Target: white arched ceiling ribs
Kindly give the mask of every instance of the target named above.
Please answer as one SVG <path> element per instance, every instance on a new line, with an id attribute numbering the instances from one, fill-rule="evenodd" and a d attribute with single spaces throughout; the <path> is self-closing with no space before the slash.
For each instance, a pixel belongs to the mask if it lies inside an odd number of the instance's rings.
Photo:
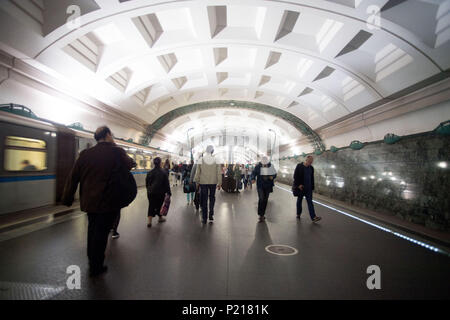
<path id="1" fill-rule="evenodd" d="M 274 71 L 264 70 L 256 72 L 253 69 L 230 69 L 226 72 L 216 72 L 216 82 L 213 88 L 220 88 L 224 86 L 230 88 L 238 88 L 239 86 L 230 85 L 226 83 L 230 73 L 243 74 L 254 74 L 253 79 L 249 79 L 250 82 L 242 85 L 242 89 L 248 89 L 251 97 L 261 96 L 264 91 L 296 100 L 301 96 L 309 93 L 314 90 L 330 98 L 346 108 L 344 101 L 334 93 L 322 86 L 316 83 L 303 81 L 286 74 Z M 128 88 L 126 92 L 126 96 L 132 96 L 144 90 L 151 90 L 152 86 L 161 82 L 168 78 L 164 78 L 152 79 L 138 84 L 133 88 Z M 273 90 L 264 86 L 271 83 L 272 78 L 283 79 L 293 87 L 290 90 L 285 87 L 279 90 Z M 202 74 L 203 69 L 197 69 L 183 75 L 185 76 L 180 77 L 181 74 L 173 75 L 172 80 L 182 78 L 185 85 L 190 75 Z M 329 73 L 326 66 L 316 77 L 316 79 L 325 78 Z M 182 86 L 177 86 L 177 90 L 166 92 L 167 95 L 175 93 L 180 94 L 184 91 Z M 189 87 L 186 91 L 195 91 L 195 89 L 201 90 L 204 87 L 200 86 L 198 87 Z M 164 96 L 164 95 L 154 97 L 156 100 Z M 356 86 L 361 83 L 357 82 Z M 251 81 L 254 81 L 252 85 Z M 149 104 L 151 101 L 147 101 Z"/>
<path id="2" fill-rule="evenodd" d="M 312 59 L 313 61 L 323 63 L 332 68 L 341 71 L 359 82 L 367 89 L 375 94 L 380 98 L 384 97 L 377 88 L 377 84 L 367 76 L 356 70 L 337 61 L 324 58 L 319 55 L 315 55 L 297 48 L 295 49 L 278 46 L 273 45 L 273 46 L 257 44 L 247 45 L 247 44 L 228 42 L 214 44 L 209 43 L 191 45 L 187 46 L 176 46 L 159 51 L 152 50 L 151 54 L 147 52 L 140 55 L 131 54 L 130 58 L 123 58 L 110 65 L 106 68 L 110 73 L 102 74 L 107 77 L 109 74 L 114 73 L 124 68 L 134 61 L 146 58 L 150 59 L 157 57 L 175 53 L 180 50 L 197 49 L 201 50 L 209 47 L 214 52 L 214 48 L 246 47 L 250 47 L 267 50 L 271 52 L 281 53 L 289 53 L 297 55 L 299 59 L 304 58 Z M 227 58 L 223 58 L 223 62 Z"/>
<path id="3" fill-rule="evenodd" d="M 307 85 L 308 87 L 312 87 L 323 92 L 332 97 L 339 102 L 340 99 L 334 96 L 324 88 L 322 88 L 316 84 L 308 82 L 303 81 L 299 79 L 286 74 L 274 73 L 273 71 L 267 70 L 244 69 L 243 73 L 265 73 L 269 75 L 283 76 L 291 81 Z M 337 66 L 333 63 L 329 63 L 322 69 L 326 75 L 320 77 L 324 77 L 329 74 L 328 70 L 331 68 L 345 73 L 350 77 L 355 80 L 379 98 L 382 98 L 382 95 L 375 89 L 374 89 L 372 84 L 365 82 L 361 81 L 361 76 L 345 70 Z M 127 91 L 127 95 L 132 95 L 141 90 L 155 83 L 159 82 L 168 75 L 161 74 L 161 77 L 157 79 L 152 79 L 134 86 L 134 88 L 128 87 Z M 220 73 L 219 78 L 224 81 L 226 76 L 226 71 L 217 71 Z M 157 54 L 148 55 L 149 58 L 153 58 L 157 57 L 164 56 L 164 54 L 157 53 Z M 311 58 L 311 56 L 296 53 L 300 59 L 306 57 Z M 202 72 L 202 69 L 198 69 L 188 72 L 191 73 Z M 121 70 L 129 64 L 125 63 L 121 65 L 124 67 L 117 70 Z M 234 68 L 234 70 L 230 68 L 228 72 L 237 71 L 239 70 Z M 270 52 L 276 52 L 278 51 L 270 50 Z M 193 48 L 198 48 L 198 46 L 194 46 Z M 248 47 L 242 45 L 240 47 Z M 330 65 L 334 67 L 336 68 L 329 67 Z M 344 104 L 341 100 L 340 103 Z M 371 81 L 369 78 L 367 81 Z M 279 49 L 278 49 L 280 51 L 284 51 Z"/>
<path id="4" fill-rule="evenodd" d="M 376 85 L 366 76 L 335 60 L 326 59 L 319 54 L 312 54 L 310 52 L 296 48 L 294 51 L 292 48 L 284 48 L 273 42 L 270 46 L 266 45 L 264 46 L 268 49 L 281 50 L 283 49 L 303 55 L 325 63 L 344 72 L 350 73 L 352 77 L 356 78 L 363 83 L 365 87 L 377 93 L 379 97 L 383 97 L 376 88 Z M 133 54 L 129 57 L 123 57 L 119 59 L 107 66 L 103 66 L 103 69 L 110 70 L 109 73 L 114 73 L 124 68 L 129 62 L 140 58 L 140 55 Z M 152 48 L 152 55 L 159 55 L 170 54 L 182 48 L 187 48 L 184 46 L 171 45 L 170 49 L 164 49 L 157 53 L 156 48 Z M 218 48 L 236 45 L 237 43 L 224 42 L 223 44 L 218 43 Z M 159 38 L 158 33 L 160 33 L 158 25 L 153 28 L 156 30 L 154 35 L 155 41 Z M 261 44 L 254 44 L 254 46 L 262 47 Z M 200 47 L 202 44 L 198 44 Z M 146 53 L 142 54 L 146 56 Z M 219 60 L 220 58 L 220 52 L 219 54 Z"/>
<path id="5" fill-rule="evenodd" d="M 67 38 L 75 36 L 74 40 L 98 26 L 99 21 L 104 21 L 105 23 L 112 22 L 118 18 L 125 16 L 138 17 L 144 14 L 152 14 L 156 13 L 166 5 L 170 4 L 171 7 L 182 7 L 186 5 L 184 1 L 171 1 L 160 3 L 154 3 L 125 10 L 121 10 L 103 17 L 97 12 L 91 13 L 83 16 L 82 24 L 79 29 L 71 30 L 62 25 L 49 35 L 58 34 L 55 40 L 55 36 L 47 37 L 49 41 L 44 41 L 44 47 L 34 56 L 36 59 L 53 46 L 62 47 L 70 43 L 71 41 L 67 42 Z M 357 12 L 354 12 L 354 15 L 350 15 L 348 10 L 339 6 L 335 6 L 333 10 L 323 7 L 290 1 L 272 0 L 273 4 L 284 4 L 290 6 L 290 10 L 300 10 L 305 9 L 318 12 L 323 14 L 327 14 L 338 19 L 347 19 L 351 21 L 360 23 L 362 30 L 368 24 L 367 17 L 363 19 L 357 16 Z M 403 42 L 424 56 L 435 65 L 442 72 L 442 68 L 425 52 L 427 49 L 413 43 L 414 36 L 410 31 L 406 34 L 413 39 L 406 39 L 405 36 L 401 36 L 399 30 L 408 31 L 405 27 L 398 29 L 398 25 L 391 23 L 387 23 L 381 25 L 381 31 L 387 33 L 392 36 Z M 396 29 L 394 31 L 390 30 L 386 25 Z M 263 4 L 269 8 L 272 4 Z M 197 20 L 193 19 L 195 24 Z M 84 34 L 81 30 L 85 30 Z M 90 17 L 92 20 L 88 20 Z"/>
<path id="6" fill-rule="evenodd" d="M 80 72 L 97 80 L 111 96 L 111 101 L 141 111 L 141 107 L 156 102 L 151 112 L 156 114 L 162 106 L 173 105 L 178 107 L 192 100 L 199 90 L 217 89 L 222 97 L 233 96 L 233 88 L 238 88 L 230 84 L 234 72 L 246 73 L 245 99 L 261 100 L 273 92 L 280 98 L 271 104 L 283 109 L 297 110 L 300 105 L 308 105 L 326 113 L 336 103 L 349 113 L 400 90 L 393 83 L 408 83 L 409 75 L 413 76 L 411 82 L 422 80 L 443 69 L 433 67 L 438 64 L 430 58 L 430 52 L 416 39 L 399 26 L 386 22 L 380 30 L 369 30 L 363 10 L 357 10 L 357 1 L 343 0 L 331 1 L 329 6 L 323 1 L 247 1 L 240 2 L 174 1 L 145 5 L 133 6 L 133 1 L 108 5 L 108 1 L 102 2 L 105 12 L 98 10 L 86 16 L 80 29 L 64 33 L 50 45 L 62 56 L 61 47 L 89 69 L 81 68 Z M 297 77 L 298 71 L 280 67 L 288 54 L 299 61 L 313 61 L 313 71 L 304 71 L 313 76 Z M 250 47 L 254 55 L 250 62 L 231 65 L 233 50 Z M 99 36 L 103 28 L 110 34 L 116 29 L 125 34 L 126 40 L 113 42 Z M 149 60 L 148 68 L 139 68 L 146 73 L 144 79 L 138 77 L 138 68 L 133 69 L 133 64 Z M 275 78 L 281 76 L 292 82 L 287 89 L 276 83 Z M 182 56 L 183 50 L 201 58 L 191 59 Z M 131 48 L 126 46 L 130 37 L 136 40 L 136 46 Z M 310 102 L 315 95 L 324 97 L 317 104 Z M 51 64 L 51 53 L 42 60 Z M 345 7 L 331 2 L 340 3 L 354 3 Z M 380 81 L 397 71 L 388 81 Z M 193 60 L 200 60 L 201 64 L 192 64 Z M 441 12 L 439 18 L 441 22 L 445 15 Z M 55 39 L 54 34 L 43 39 Z M 113 90 L 105 80 L 119 90 Z M 441 36 L 437 41 L 442 42 L 446 38 Z M 73 69 L 79 66 L 74 60 Z M 383 53 L 379 60 L 375 55 Z M 398 72 L 405 65 L 409 66 Z M 447 30 L 441 26 L 439 30 Z"/>
<path id="7" fill-rule="evenodd" d="M 367 16 L 363 19 L 347 13 L 334 11 L 328 8 L 311 5 L 303 4 L 291 1 L 279 0 L 272 0 L 275 2 L 286 4 L 299 7 L 308 8 L 320 11 L 336 17 L 350 19 L 365 25 L 370 25 L 372 28 L 377 29 L 390 35 L 401 41 L 411 48 L 419 53 L 431 62 L 441 73 L 444 69 L 430 56 L 429 52 L 430 46 L 426 44 L 426 41 L 417 41 L 417 35 L 401 25 L 385 19 L 380 15 L 380 23 L 378 24 L 375 19 L 371 20 Z M 424 0 L 420 2 L 438 6 L 437 15 L 438 24 L 442 18 L 444 16 L 448 17 L 447 14 L 449 7 L 447 0 L 442 1 Z M 414 1 L 393 0 L 379 1 L 385 5 L 391 2 L 393 7 L 405 2 L 412 2 Z M 409 16 L 408 17 L 407 21 L 419 28 L 423 27 L 423 23 L 416 23 L 416 21 Z M 436 25 L 436 37 L 441 30 L 439 25 Z M 381 8 L 381 12 L 389 9 L 387 6 Z M 349 7 L 355 8 L 358 6 L 354 5 Z M 445 14 L 441 11 L 447 11 Z M 419 11 L 419 18 L 421 13 Z"/>

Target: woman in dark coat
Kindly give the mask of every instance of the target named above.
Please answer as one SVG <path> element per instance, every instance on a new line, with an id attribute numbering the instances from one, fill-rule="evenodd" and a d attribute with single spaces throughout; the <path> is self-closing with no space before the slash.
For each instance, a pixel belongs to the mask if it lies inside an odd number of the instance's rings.
<path id="1" fill-rule="evenodd" d="M 152 227 L 152 218 L 158 214 L 159 218 L 158 222 L 164 222 L 165 218 L 160 215 L 160 210 L 163 204 L 166 194 L 171 195 L 171 193 L 168 176 L 165 170 L 161 168 L 161 160 L 158 156 L 153 160 L 155 167 L 147 174 L 146 179 L 147 196 L 149 201 L 148 216 L 148 222 L 147 227 Z"/>

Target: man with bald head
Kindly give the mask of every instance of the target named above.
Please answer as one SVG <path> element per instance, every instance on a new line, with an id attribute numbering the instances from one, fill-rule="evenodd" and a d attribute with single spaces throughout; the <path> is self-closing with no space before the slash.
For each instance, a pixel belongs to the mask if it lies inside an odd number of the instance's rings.
<path id="1" fill-rule="evenodd" d="M 74 195 L 80 183 L 80 206 L 82 211 L 87 212 L 88 218 L 88 232 L 87 251 L 89 262 L 89 266 L 90 276 L 96 276 L 106 272 L 107 267 L 103 265 L 104 259 L 104 253 L 107 245 L 108 235 L 110 231 L 118 221 L 123 204 L 120 195 L 116 195 L 118 181 L 113 178 L 113 171 L 116 172 L 120 170 L 129 170 L 136 165 L 133 159 L 127 156 L 126 152 L 115 144 L 111 131 L 107 126 L 101 126 L 95 132 L 94 137 L 97 142 L 97 146 L 83 150 L 76 161 L 71 173 L 67 179 L 63 195 L 62 202 L 64 205 L 71 206 L 74 200 Z"/>
<path id="2" fill-rule="evenodd" d="M 302 200 L 305 196 L 308 206 L 308 208 L 311 219 L 314 222 L 321 220 L 321 217 L 316 216 L 312 199 L 312 195 L 314 188 L 314 167 L 312 166 L 313 160 L 313 156 L 308 155 L 303 163 L 299 163 L 296 168 L 294 172 L 294 177 L 293 190 L 294 196 L 297 196 L 297 219 L 301 219 L 300 218 L 302 211 Z"/>

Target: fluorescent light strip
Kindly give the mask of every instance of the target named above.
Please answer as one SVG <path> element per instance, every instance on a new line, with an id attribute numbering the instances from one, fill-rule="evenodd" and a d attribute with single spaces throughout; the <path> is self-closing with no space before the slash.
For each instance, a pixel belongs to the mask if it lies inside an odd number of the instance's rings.
<path id="1" fill-rule="evenodd" d="M 415 239 L 409 237 L 389 229 L 368 221 L 360 218 L 338 209 L 332 207 L 315 200 L 312 201 L 316 203 L 335 211 L 357 220 L 394 235 L 403 239 L 411 242 L 430 250 L 436 252 L 449 256 L 450 256 L 450 253 L 438 248 L 428 244 Z M 292 194 L 292 191 L 288 189 L 275 185 L 278 188 L 288 192 Z"/>

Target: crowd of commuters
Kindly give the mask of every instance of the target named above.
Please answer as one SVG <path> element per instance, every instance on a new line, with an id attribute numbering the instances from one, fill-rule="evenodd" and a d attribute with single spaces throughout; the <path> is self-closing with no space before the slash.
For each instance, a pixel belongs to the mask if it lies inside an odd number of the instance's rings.
<path id="1" fill-rule="evenodd" d="M 104 126 L 97 129 L 94 136 L 98 145 L 81 152 L 67 180 L 62 199 L 63 204 L 71 207 L 79 183 L 80 185 L 80 209 L 88 214 L 88 231 L 87 252 L 91 277 L 105 272 L 107 268 L 104 264 L 104 254 L 110 232 L 112 231 L 112 238 L 119 238 L 117 230 L 120 219 L 120 210 L 133 201 L 137 191 L 122 190 L 124 186 L 137 187 L 129 171 L 137 164 L 128 156 L 123 149 L 115 145 L 112 133 L 108 127 Z M 172 193 L 170 187 L 182 185 L 187 198 L 187 205 L 194 204 L 197 210 L 201 208 L 203 225 L 214 220 L 214 211 L 216 190 L 222 189 L 227 192 L 238 193 L 242 190 L 252 189 L 252 185 L 256 183 L 258 198 L 257 212 L 260 222 L 264 222 L 266 209 L 270 193 L 272 193 L 277 173 L 275 168 L 266 156 L 255 164 L 220 164 L 214 155 L 214 147 L 210 144 L 196 162 L 174 164 L 167 159 L 163 164 L 160 157 L 153 158 L 153 169 L 148 172 L 146 178 L 147 197 L 149 202 L 147 227 L 151 228 L 154 217 L 158 216 L 158 222 L 164 222 Z M 302 212 L 302 198 L 306 198 L 312 222 L 320 221 L 320 217 L 316 216 L 312 200 L 312 193 L 314 189 L 314 179 L 313 156 L 308 156 L 303 163 L 298 164 L 294 172 L 293 195 L 297 197 L 297 218 L 299 219 Z M 121 194 L 129 194 L 127 201 L 120 201 Z M 130 175 L 132 180 L 130 185 Z"/>

